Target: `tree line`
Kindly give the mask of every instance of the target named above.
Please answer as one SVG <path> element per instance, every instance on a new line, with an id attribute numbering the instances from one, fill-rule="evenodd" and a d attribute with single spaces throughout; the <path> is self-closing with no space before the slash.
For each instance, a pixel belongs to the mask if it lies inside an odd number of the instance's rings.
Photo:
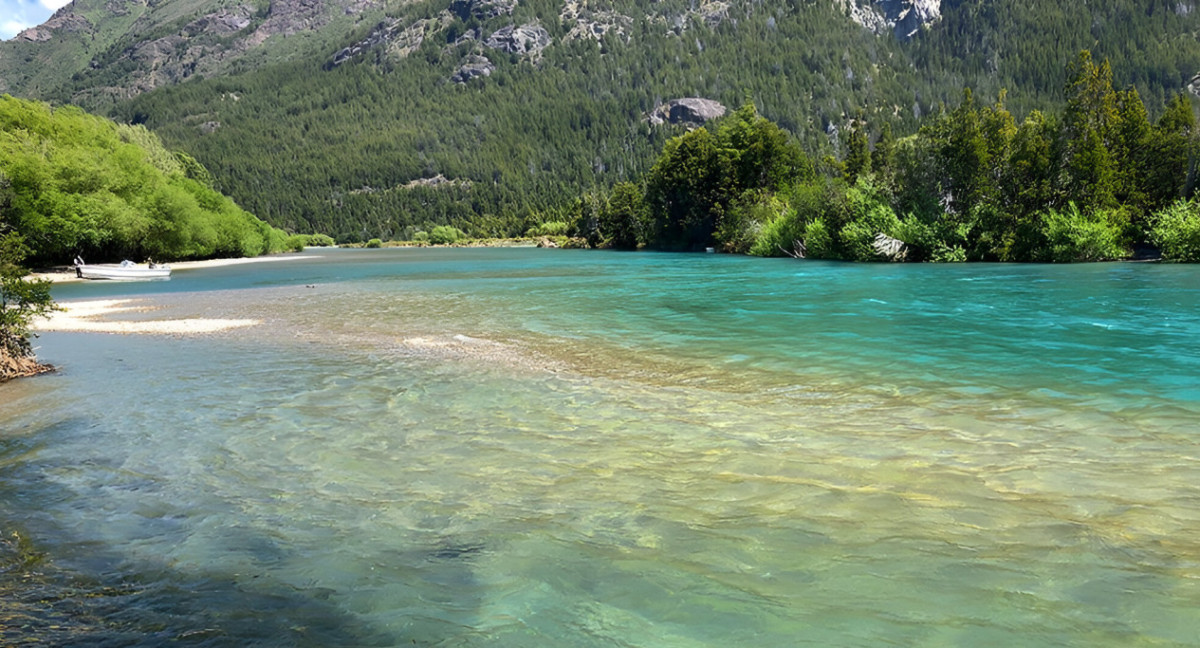
<path id="1" fill-rule="evenodd" d="M 968 89 L 959 105 L 923 119 L 915 135 L 896 139 L 886 121 L 878 128 L 860 114 L 842 140 L 844 155 L 812 160 L 786 131 L 760 115 L 750 103 L 710 128 L 702 127 L 669 140 L 641 180 L 619 183 L 610 191 L 587 194 L 566 208 L 541 214 L 541 221 L 569 223 L 573 233 L 594 245 L 621 248 L 699 249 L 708 247 L 766 256 L 790 254 L 825 259 L 870 260 L 881 258 L 880 235 L 903 245 L 903 258 L 915 261 L 1087 261 L 1126 258 L 1138 250 L 1155 248 L 1168 260 L 1200 261 L 1200 203 L 1194 200 L 1200 145 L 1191 99 L 1182 93 L 1173 97 L 1153 122 L 1135 88 L 1114 90 L 1109 62 L 1098 62 L 1085 49 L 1067 67 L 1063 110 L 1051 114 L 1033 110 L 1019 123 L 1005 105 L 1005 93 L 983 106 Z"/>

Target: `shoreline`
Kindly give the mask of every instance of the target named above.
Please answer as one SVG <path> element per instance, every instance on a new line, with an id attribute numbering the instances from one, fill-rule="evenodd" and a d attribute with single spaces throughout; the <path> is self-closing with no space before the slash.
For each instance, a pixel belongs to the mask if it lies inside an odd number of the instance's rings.
<path id="1" fill-rule="evenodd" d="M 220 267 L 256 263 L 303 260 L 319 258 L 321 256 L 272 255 L 268 256 L 233 258 L 223 258 L 195 261 L 184 261 L 167 263 L 173 271 Z M 57 266 L 52 268 L 43 268 L 31 273 L 26 279 L 31 280 L 42 280 L 58 283 L 80 282 L 86 280 L 76 276 L 74 266 Z"/>

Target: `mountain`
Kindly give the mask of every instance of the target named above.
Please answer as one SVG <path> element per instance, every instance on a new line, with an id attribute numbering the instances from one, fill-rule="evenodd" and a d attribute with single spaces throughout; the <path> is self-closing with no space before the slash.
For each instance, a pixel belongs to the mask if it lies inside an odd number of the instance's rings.
<path id="1" fill-rule="evenodd" d="M 898 134 L 914 132 L 922 118 L 958 101 L 967 86 L 989 101 L 1005 90 L 1013 114 L 1061 105 L 1066 66 L 1082 48 L 1111 61 L 1118 87 L 1135 85 L 1151 111 L 1158 111 L 1200 71 L 1200 14 L 1191 0 L 1109 0 L 1084 4 L 1062 0 L 324 0 L 75 0 L 46 23 L 0 45 L 0 92 L 80 106 L 155 130 L 170 147 L 183 149 L 213 171 L 220 189 L 273 225 L 297 231 L 321 230 L 349 239 L 398 236 L 450 222 L 478 235 L 518 233 L 569 196 L 642 176 L 667 137 L 748 101 L 797 137 L 809 154 L 842 156 L 842 133 L 864 120 L 876 134 L 885 122 Z"/>

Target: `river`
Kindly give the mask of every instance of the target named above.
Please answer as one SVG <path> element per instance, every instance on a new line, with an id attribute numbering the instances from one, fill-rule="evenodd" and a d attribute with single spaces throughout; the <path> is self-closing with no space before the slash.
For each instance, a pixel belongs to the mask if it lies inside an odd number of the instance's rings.
<path id="1" fill-rule="evenodd" d="M 366 646 L 1200 646 L 1200 268 L 1168 265 L 847 264 L 730 256 L 522 249 L 310 250 L 294 261 L 177 272 L 170 282 L 58 285 L 59 301 L 125 297 L 154 308 L 124 318 L 254 318 L 261 325 L 201 336 L 44 333 L 38 358 L 61 367 L 55 374 L 0 385 L 0 568 L 0 640 L 33 645 Z"/>

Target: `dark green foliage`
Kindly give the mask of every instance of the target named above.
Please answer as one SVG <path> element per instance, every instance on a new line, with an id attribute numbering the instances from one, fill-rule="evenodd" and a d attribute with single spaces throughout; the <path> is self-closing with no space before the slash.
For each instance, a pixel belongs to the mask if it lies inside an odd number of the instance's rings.
<path id="1" fill-rule="evenodd" d="M 647 177 L 645 198 L 652 225 L 649 240 L 655 246 L 670 249 L 697 249 L 711 246 L 716 240 L 735 248 L 750 248 L 748 242 L 743 241 L 746 227 L 757 220 L 744 211 L 755 201 L 753 197 L 744 198 L 738 207 L 730 204 L 746 193 L 762 190 L 777 191 L 792 183 L 811 179 L 814 174 L 812 164 L 786 132 L 760 115 L 752 104 L 748 104 L 720 123 L 715 136 L 704 126 L 670 140 Z"/>
<path id="2" fill-rule="evenodd" d="M 645 239 L 649 219 L 642 190 L 638 185 L 630 182 L 622 182 L 615 185 L 600 215 L 600 228 L 609 247 L 621 249 L 636 249 Z"/>
<path id="3" fill-rule="evenodd" d="M 669 141 L 647 179 L 646 200 L 652 216 L 653 240 L 656 245 L 669 249 L 696 249 L 711 245 L 715 230 L 727 203 L 735 194 L 733 182 L 733 160 L 730 152 L 721 148 L 716 138 L 706 128 L 700 128 Z"/>
<path id="4" fill-rule="evenodd" d="M 207 185 L 211 180 L 202 167 L 188 156 L 170 154 L 145 128 L 120 126 L 72 107 L 53 110 L 45 104 L 23 101 L 0 95 L 0 168 L 10 180 L 11 198 L 5 217 L 10 227 L 23 236 L 31 261 L 38 263 L 64 263 L 76 255 L 92 261 L 153 257 L 165 260 L 222 256 L 251 256 L 285 249 L 286 235 L 259 220 Z"/>
<path id="5" fill-rule="evenodd" d="M 720 123 L 715 136 L 703 127 L 669 141 L 646 179 L 646 205 L 653 225 L 648 244 L 671 249 L 693 249 L 719 242 L 725 251 L 863 261 L 880 259 L 880 235 L 906 243 L 905 259 L 919 261 L 1094 261 L 1124 258 L 1135 243 L 1148 240 L 1163 247 L 1167 259 L 1194 260 L 1195 233 L 1200 231 L 1191 203 L 1169 203 L 1193 190 L 1198 148 L 1191 102 L 1181 94 L 1153 127 L 1136 90 L 1114 92 L 1107 62 L 1096 65 L 1085 51 L 1071 65 L 1067 93 L 1069 100 L 1062 117 L 1031 112 L 1019 126 L 1005 106 L 1005 92 L 990 106 L 980 108 L 967 90 L 960 105 L 927 119 L 916 135 L 896 141 L 885 131 L 871 152 L 865 121 L 855 120 L 845 159 L 825 165 L 833 178 L 814 178 L 807 163 L 793 163 L 777 174 L 770 171 L 787 154 L 761 155 L 764 150 L 785 151 L 791 144 L 748 106 Z"/>

